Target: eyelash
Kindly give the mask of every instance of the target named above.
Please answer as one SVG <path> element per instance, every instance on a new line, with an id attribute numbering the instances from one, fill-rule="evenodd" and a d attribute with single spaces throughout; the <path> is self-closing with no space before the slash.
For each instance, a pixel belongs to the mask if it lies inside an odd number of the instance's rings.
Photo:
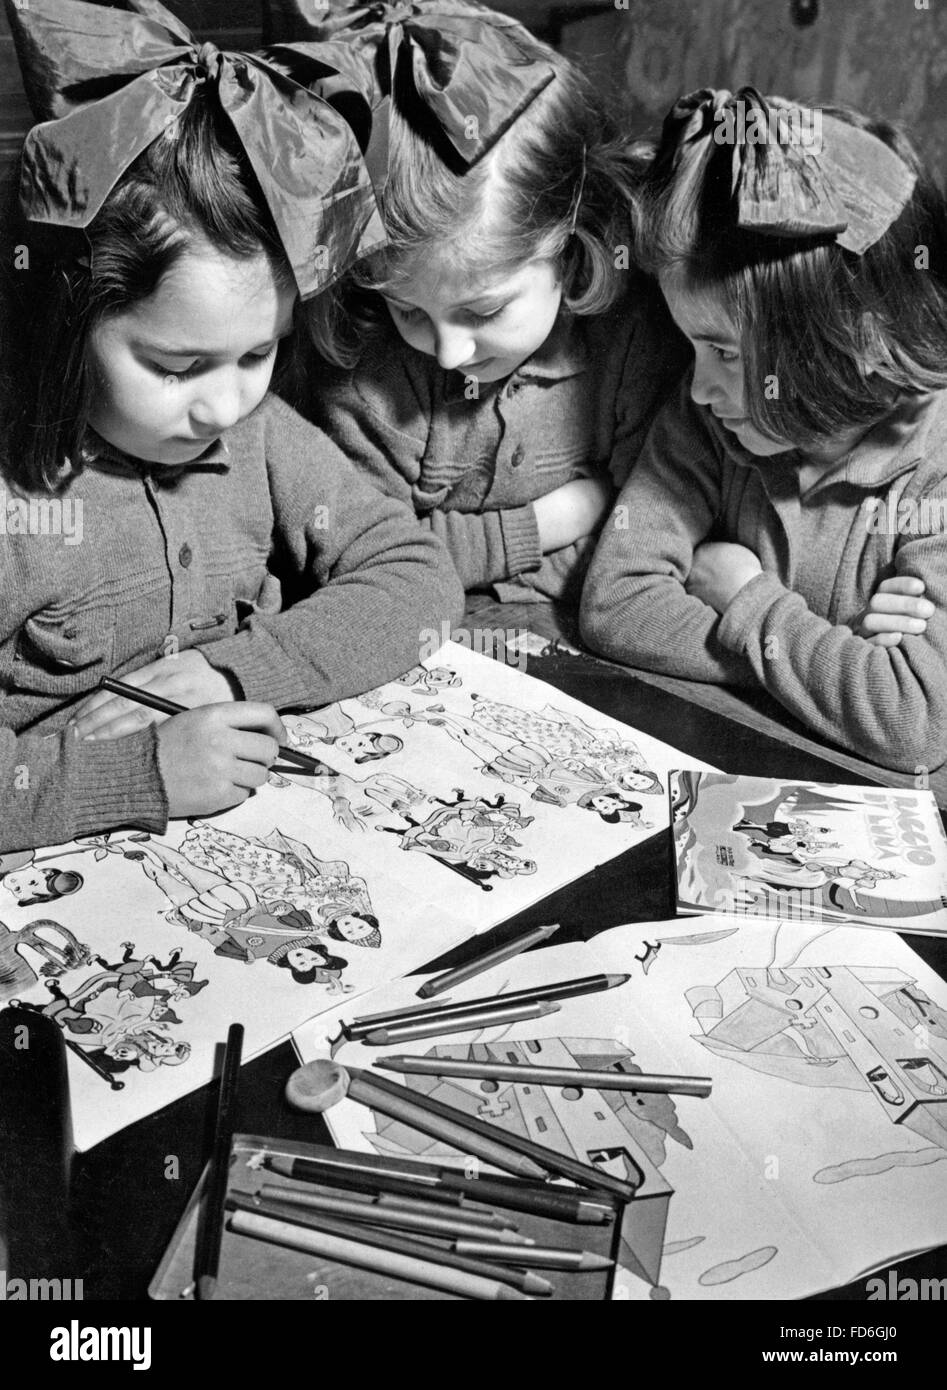
<path id="1" fill-rule="evenodd" d="M 176 381 L 185 382 L 198 374 L 202 366 L 201 362 L 196 362 L 183 371 L 175 371 L 156 363 L 152 364 L 156 373 L 165 379 L 172 378 Z M 249 354 L 242 360 L 252 368 L 269 360 L 276 350 L 277 344 L 273 343 L 265 354 Z"/>
<path id="2" fill-rule="evenodd" d="M 712 344 L 710 346 L 711 350 L 719 360 L 726 363 L 730 363 L 737 360 L 738 354 L 721 348 L 716 345 Z"/>
<path id="3" fill-rule="evenodd" d="M 424 312 L 418 308 L 407 309 L 397 305 L 391 305 L 393 309 L 402 320 L 407 323 L 415 322 L 425 317 Z M 505 305 L 488 314 L 479 314 L 467 310 L 467 317 L 475 323 L 484 323 L 496 318 L 503 312 L 506 307 Z"/>

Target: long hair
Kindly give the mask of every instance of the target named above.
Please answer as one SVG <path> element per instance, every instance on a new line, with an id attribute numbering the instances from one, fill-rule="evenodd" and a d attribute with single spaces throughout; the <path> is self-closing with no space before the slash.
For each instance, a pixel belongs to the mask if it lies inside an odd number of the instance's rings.
<path id="1" fill-rule="evenodd" d="M 914 191 L 898 218 L 861 257 L 841 248 L 832 237 L 804 240 L 759 234 L 736 226 L 731 191 L 732 146 L 708 138 L 697 154 L 676 160 L 679 127 L 667 125 L 636 207 L 636 256 L 647 271 L 683 276 L 684 288 L 717 293 L 739 332 L 745 375 L 747 413 L 757 430 L 792 447 L 813 446 L 853 429 L 868 429 L 891 411 L 899 397 L 947 387 L 947 203 L 907 137 L 897 127 L 841 107 L 825 106 L 821 112 L 870 132 L 895 152 L 918 175 Z M 765 112 L 780 99 L 752 94 Z M 778 384 L 778 393 L 766 389 L 768 379 Z M 778 148 L 762 157 L 782 158 Z"/>
<path id="2" fill-rule="evenodd" d="M 631 235 L 629 205 L 644 163 L 623 138 L 616 120 L 583 72 L 550 48 L 545 55 L 556 76 L 486 155 L 471 167 L 462 164 L 428 114 L 407 98 L 393 100 L 389 176 L 382 200 L 387 247 L 362 261 L 334 287 L 306 305 L 306 320 L 320 355 L 338 366 L 354 366 L 368 337 L 388 318 L 377 290 L 394 287 L 408 268 L 422 263 L 433 250 L 446 261 L 476 274 L 509 274 L 533 259 L 552 259 L 557 265 L 567 306 L 576 314 L 601 314 L 617 300 L 625 278 L 618 249 L 629 250 Z"/>
<path id="3" fill-rule="evenodd" d="M 282 284 L 291 282 L 290 272 L 256 180 L 215 98 L 197 96 L 175 124 L 152 143 L 119 180 L 85 235 L 27 224 L 13 216 L 8 223 L 4 262 L 8 269 L 3 287 L 6 331 L 2 345 L 0 443 L 6 480 L 27 490 L 55 490 L 79 469 L 95 386 L 89 358 L 89 337 L 98 324 L 148 298 L 189 247 L 202 239 L 218 250 L 241 259 L 267 253 Z"/>

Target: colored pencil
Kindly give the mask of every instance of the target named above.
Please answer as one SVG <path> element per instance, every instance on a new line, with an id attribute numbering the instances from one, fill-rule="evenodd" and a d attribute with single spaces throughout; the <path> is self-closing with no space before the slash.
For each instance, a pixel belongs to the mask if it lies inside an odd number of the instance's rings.
<path id="1" fill-rule="evenodd" d="M 339 1223 L 303 1223 L 290 1219 L 292 1213 L 277 1217 L 265 1211 L 235 1206 L 229 1218 L 230 1228 L 238 1233 L 311 1254 L 467 1297 L 491 1301 L 520 1300 L 529 1296 L 522 1292 L 522 1280 L 511 1281 L 499 1270 L 493 1271 L 455 1253 L 383 1238 L 376 1232 Z"/>
<path id="2" fill-rule="evenodd" d="M 416 990 L 419 997 L 426 999 L 443 992 L 515 956 L 546 939 L 560 929 L 558 923 L 532 929 L 524 935 L 493 950 L 460 967 L 433 978 Z"/>
<path id="3" fill-rule="evenodd" d="M 614 1262 L 609 1257 L 592 1252 L 536 1246 L 524 1249 L 497 1245 L 479 1240 L 460 1238 L 450 1247 L 459 1255 L 500 1261 L 511 1260 L 521 1267 L 533 1267 L 551 1270 L 565 1270 L 575 1272 L 596 1272 L 611 1268 Z"/>
<path id="4" fill-rule="evenodd" d="M 498 996 L 480 997 L 466 1001 L 456 1001 L 430 1005 L 420 1004 L 356 1018 L 351 1023 L 341 1025 L 347 1038 L 354 1040 L 378 1027 L 400 1022 L 404 1019 L 419 1021 L 423 1018 L 445 1017 L 451 1014 L 471 1012 L 478 1009 L 521 1002 L 547 1002 L 615 988 L 624 984 L 632 977 L 627 974 L 601 974 L 526 988 Z"/>
<path id="5" fill-rule="evenodd" d="M 206 1197 L 203 1207 L 195 1255 L 195 1297 L 202 1301 L 212 1299 L 216 1289 L 224 1216 L 224 1203 L 229 1175 L 230 1159 L 244 1030 L 241 1024 L 233 1023 L 228 1030 L 219 1091 L 214 1140 Z"/>
<path id="6" fill-rule="evenodd" d="M 554 1003 L 536 1003 L 502 1006 L 498 1004 L 491 1008 L 467 1013 L 456 1013 L 442 1019 L 427 1019 L 415 1023 L 410 1020 L 377 1028 L 358 1039 L 366 1046 L 389 1046 L 400 1043 L 464 1032 L 481 1031 L 488 1028 L 504 1026 L 518 1021 L 543 1018 L 560 1011 L 561 1005 Z"/>
<path id="7" fill-rule="evenodd" d="M 547 1172 L 530 1154 L 508 1142 L 509 1136 L 505 1132 L 482 1123 L 474 1123 L 464 1111 L 440 1104 L 436 1109 L 419 1093 L 393 1084 L 358 1068 L 346 1068 L 349 1077 L 348 1096 L 366 1107 L 450 1145 L 463 1154 L 469 1154 L 491 1165 L 518 1176 L 543 1179 Z"/>
<path id="8" fill-rule="evenodd" d="M 627 1202 L 633 1198 L 636 1188 L 635 1184 L 615 1177 L 601 1170 L 556 1152 L 510 1131 L 501 1130 L 473 1116 L 464 1115 L 464 1125 L 475 1135 L 488 1137 L 499 1136 L 508 1148 L 532 1160 L 535 1165 L 584 1186 L 610 1193 Z M 401 1086 L 380 1075 L 373 1075 L 372 1087 L 376 1093 L 386 1094 L 392 1098 L 411 1097 L 415 1105 L 427 1110 L 431 1119 L 452 1117 L 463 1113 L 425 1094 Z M 350 1075 L 356 1074 L 356 1068 L 348 1068 Z"/>
<path id="9" fill-rule="evenodd" d="M 470 1179 L 445 1165 L 311 1145 L 312 1158 L 299 1158 L 286 1155 L 265 1155 L 264 1166 L 294 1180 L 362 1191 L 371 1194 L 403 1194 L 409 1198 L 420 1192 L 432 1204 L 458 1207 L 471 1201 L 582 1224 L 600 1224 L 610 1219 L 615 1210 L 611 1200 L 596 1200 L 595 1193 L 546 1184 L 538 1184 L 494 1174 Z"/>
<path id="10" fill-rule="evenodd" d="M 320 1194 L 264 1184 L 259 1191 L 259 1196 L 266 1201 L 281 1201 L 346 1219 L 366 1222 L 429 1234 L 468 1237 L 504 1244 L 526 1245 L 536 1243 L 510 1229 L 488 1230 L 474 1222 L 469 1222 L 461 1215 L 444 1211 L 435 1215 L 386 1207 L 375 1201 L 359 1201 L 354 1199 Z"/>
<path id="11" fill-rule="evenodd" d="M 571 1086 L 644 1093 L 679 1094 L 706 1098 L 712 1092 L 711 1078 L 687 1076 L 636 1074 L 628 1072 L 574 1068 L 559 1068 L 510 1063 L 498 1063 L 438 1057 L 416 1057 L 396 1055 L 377 1060 L 373 1065 L 396 1073 L 505 1081 L 555 1087 Z"/>
<path id="12" fill-rule="evenodd" d="M 171 716 L 187 712 L 189 707 L 174 702 L 113 678 L 106 678 L 100 684 L 100 688 L 131 701 Z M 285 746 L 279 746 L 278 750 L 280 759 L 321 775 L 336 775 L 334 770 L 321 760 Z"/>

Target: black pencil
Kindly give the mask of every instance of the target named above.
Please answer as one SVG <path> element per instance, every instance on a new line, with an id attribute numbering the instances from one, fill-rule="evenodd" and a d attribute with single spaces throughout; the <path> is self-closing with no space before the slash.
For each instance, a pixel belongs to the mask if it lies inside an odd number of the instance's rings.
<path id="1" fill-rule="evenodd" d="M 195 1276 L 195 1296 L 201 1300 L 211 1299 L 215 1293 L 224 1220 L 224 1205 L 227 1189 L 244 1030 L 242 1024 L 234 1023 L 229 1028 L 221 1077 L 214 1142 L 203 1214 L 196 1253 Z"/>
<path id="2" fill-rule="evenodd" d="M 189 711 L 187 707 L 148 692 L 113 678 L 105 678 L 99 688 L 165 714 L 174 715 Z M 282 745 L 278 747 L 280 759 L 320 775 L 337 775 L 335 770 L 321 760 Z"/>

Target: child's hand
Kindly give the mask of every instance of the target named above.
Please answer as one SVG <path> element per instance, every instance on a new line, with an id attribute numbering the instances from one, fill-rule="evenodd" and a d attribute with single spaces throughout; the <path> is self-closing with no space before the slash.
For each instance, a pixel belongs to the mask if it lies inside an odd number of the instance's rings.
<path id="1" fill-rule="evenodd" d="M 691 571 L 685 584 L 686 591 L 697 597 L 721 614 L 740 590 L 757 575 L 763 572 L 757 555 L 746 547 L 736 543 L 724 542 L 704 542 L 695 548 Z"/>
<path id="2" fill-rule="evenodd" d="M 923 597 L 925 585 L 918 577 L 902 576 L 883 581 L 877 588 L 854 630 L 856 634 L 879 646 L 892 647 L 899 645 L 904 634 L 920 635 L 924 633 L 929 619 L 935 611 L 933 603 Z"/>
<path id="3" fill-rule="evenodd" d="M 578 478 L 560 486 L 550 493 L 535 500 L 533 506 L 542 550 L 544 554 L 561 549 L 594 532 L 608 509 L 612 498 L 612 486 L 606 478 Z"/>
<path id="4" fill-rule="evenodd" d="M 198 649 L 189 649 L 174 656 L 160 659 L 122 677 L 124 682 L 190 708 L 234 701 L 239 695 L 228 676 L 212 667 Z M 100 740 L 123 737 L 153 723 L 164 722 L 169 716 L 101 690 L 81 703 L 71 721 L 79 738 Z"/>
<path id="5" fill-rule="evenodd" d="M 265 704 L 240 702 L 201 707 L 169 718 L 158 728 L 158 759 L 172 817 L 203 815 L 245 802 L 250 792 L 264 784 L 270 767 L 277 758 L 279 744 L 286 741 L 286 732 L 274 708 Z"/>

